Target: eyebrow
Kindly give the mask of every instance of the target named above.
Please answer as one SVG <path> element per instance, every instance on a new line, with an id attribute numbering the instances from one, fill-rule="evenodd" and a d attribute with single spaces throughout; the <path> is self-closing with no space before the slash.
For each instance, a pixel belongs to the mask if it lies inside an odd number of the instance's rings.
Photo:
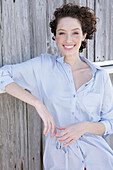
<path id="1" fill-rule="evenodd" d="M 62 29 L 58 29 L 58 31 L 67 31 L 63 29 Z M 80 30 L 79 28 L 75 28 L 73 29 L 72 30 L 72 31 L 75 30 L 79 29 Z"/>

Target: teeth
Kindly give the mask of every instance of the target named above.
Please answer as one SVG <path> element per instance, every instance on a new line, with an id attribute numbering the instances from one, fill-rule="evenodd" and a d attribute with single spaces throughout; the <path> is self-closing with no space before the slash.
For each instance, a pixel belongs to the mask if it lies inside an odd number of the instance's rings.
<path id="1" fill-rule="evenodd" d="M 65 46 L 63 47 L 69 48 L 73 48 L 75 46 Z"/>

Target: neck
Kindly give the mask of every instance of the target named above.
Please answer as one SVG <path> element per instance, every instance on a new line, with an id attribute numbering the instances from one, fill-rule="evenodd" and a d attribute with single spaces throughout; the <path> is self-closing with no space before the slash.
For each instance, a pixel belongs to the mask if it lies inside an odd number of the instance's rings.
<path id="1" fill-rule="evenodd" d="M 70 56 L 66 56 L 65 54 L 64 59 L 64 61 L 71 66 L 71 69 L 74 70 L 81 68 L 82 64 L 83 63 L 79 57 L 79 53 L 78 55 Z"/>

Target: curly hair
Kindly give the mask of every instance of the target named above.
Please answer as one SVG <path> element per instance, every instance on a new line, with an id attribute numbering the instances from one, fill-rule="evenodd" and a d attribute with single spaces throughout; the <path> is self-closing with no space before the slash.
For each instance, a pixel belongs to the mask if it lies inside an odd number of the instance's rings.
<path id="1" fill-rule="evenodd" d="M 70 17 L 78 19 L 80 21 L 83 34 L 83 36 L 86 32 L 87 33 L 86 38 L 87 39 L 92 39 L 94 34 L 96 31 L 97 18 L 95 16 L 93 12 L 93 10 L 88 7 L 81 7 L 72 3 L 67 3 L 69 4 L 66 4 L 60 7 L 61 8 L 56 8 L 55 12 L 54 13 L 54 19 L 49 23 L 50 29 L 51 27 L 51 31 L 56 37 L 56 31 L 58 23 L 60 19 L 66 17 Z M 84 48 L 86 48 L 87 43 L 86 41 L 82 41 L 81 46 L 79 50 L 79 52 L 82 52 Z M 54 38 L 51 39 L 55 40 Z"/>

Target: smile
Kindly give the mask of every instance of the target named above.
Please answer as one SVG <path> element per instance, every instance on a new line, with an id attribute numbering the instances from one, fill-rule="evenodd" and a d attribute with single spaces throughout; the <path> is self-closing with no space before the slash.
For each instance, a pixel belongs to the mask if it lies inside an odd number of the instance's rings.
<path id="1" fill-rule="evenodd" d="M 63 47 L 67 50 L 71 50 L 76 46 L 74 45 L 63 45 Z"/>

